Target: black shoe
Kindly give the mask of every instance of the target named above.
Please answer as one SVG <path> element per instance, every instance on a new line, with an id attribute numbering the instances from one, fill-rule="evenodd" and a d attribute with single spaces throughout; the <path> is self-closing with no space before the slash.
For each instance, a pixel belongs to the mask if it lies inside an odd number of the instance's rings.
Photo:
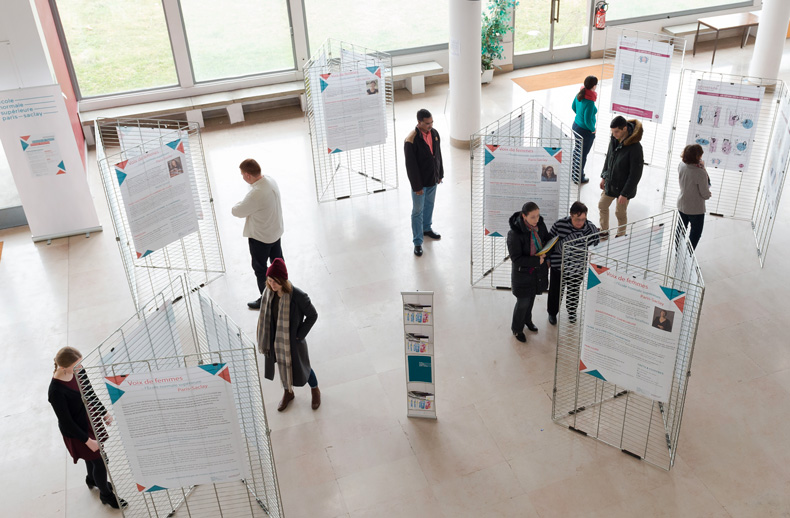
<path id="1" fill-rule="evenodd" d="M 88 476 L 86 476 L 85 482 L 89 489 L 92 489 L 96 487 L 96 485 L 93 479 Z"/>
<path id="2" fill-rule="evenodd" d="M 416 245 L 414 248 L 414 254 L 419 257 L 423 255 L 423 249 L 421 245 Z"/>
<path id="3" fill-rule="evenodd" d="M 100 497 L 100 501 L 104 504 L 108 505 L 114 509 L 125 508 L 129 505 L 123 498 L 117 497 L 113 494 L 108 496 L 101 494 Z"/>
<path id="4" fill-rule="evenodd" d="M 250 302 L 247 303 L 249 309 L 258 310 L 261 308 L 261 299 L 260 297 L 254 301 Z"/>
<path id="5" fill-rule="evenodd" d="M 433 239 L 437 240 L 441 239 L 441 235 L 431 230 L 427 231 L 424 231 L 422 235 L 427 236 Z"/>
<path id="6" fill-rule="evenodd" d="M 557 323 L 557 319 L 555 315 L 548 314 L 548 320 L 551 325 L 556 325 Z"/>
<path id="7" fill-rule="evenodd" d="M 585 184 L 590 182 L 589 178 L 583 176 L 580 182 L 581 184 Z"/>
<path id="8" fill-rule="evenodd" d="M 538 328 L 533 323 L 530 323 L 526 324 L 527 329 L 531 331 L 532 332 L 538 332 Z"/>
<path id="9" fill-rule="evenodd" d="M 527 339 L 524 333 L 522 332 L 518 332 L 520 333 L 514 333 L 515 338 L 519 341 L 523 343 L 526 343 Z"/>

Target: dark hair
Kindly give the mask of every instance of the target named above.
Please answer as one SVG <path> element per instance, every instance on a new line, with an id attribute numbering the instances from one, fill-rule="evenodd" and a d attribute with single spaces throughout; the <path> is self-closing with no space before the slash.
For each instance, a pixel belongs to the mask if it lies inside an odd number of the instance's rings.
<path id="1" fill-rule="evenodd" d="M 422 121 L 427 118 L 432 118 L 431 112 L 426 109 L 419 109 L 417 113 L 417 119 L 418 121 Z"/>
<path id="2" fill-rule="evenodd" d="M 588 207 L 583 203 L 579 201 L 575 201 L 571 206 L 569 211 L 571 215 L 588 214 Z"/>
<path id="3" fill-rule="evenodd" d="M 239 166 L 240 170 L 253 176 L 259 176 L 261 173 L 261 168 L 257 161 L 253 159 L 244 159 Z"/>
<path id="4" fill-rule="evenodd" d="M 598 84 L 598 77 L 590 75 L 586 77 L 583 83 L 585 90 L 590 90 Z M 584 98 L 585 91 L 581 89 L 577 95 L 577 101 L 582 101 Z"/>
<path id="5" fill-rule="evenodd" d="M 692 144 L 686 146 L 683 150 L 681 155 L 681 159 L 684 163 L 689 164 L 697 164 L 699 163 L 704 152 L 702 147 L 698 144 Z"/>
<path id="6" fill-rule="evenodd" d="M 539 209 L 538 205 L 534 202 L 530 201 L 531 202 L 526 202 L 522 207 L 521 213 L 525 215 L 526 215 L 535 210 L 539 210 Z"/>
<path id="7" fill-rule="evenodd" d="M 54 358 L 54 369 L 56 372 L 58 367 L 69 367 L 83 357 L 77 349 L 67 346 L 60 349 L 56 354 Z"/>
<path id="8" fill-rule="evenodd" d="M 617 128 L 621 129 L 627 126 L 627 122 L 625 118 L 622 116 L 617 116 L 611 121 L 610 126 L 610 128 Z"/>

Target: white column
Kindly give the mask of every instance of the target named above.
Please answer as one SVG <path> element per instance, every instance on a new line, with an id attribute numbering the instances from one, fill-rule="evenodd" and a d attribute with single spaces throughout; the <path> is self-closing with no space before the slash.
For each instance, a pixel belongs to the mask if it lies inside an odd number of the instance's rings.
<path id="1" fill-rule="evenodd" d="M 779 70 L 787 32 L 790 21 L 790 0 L 763 0 L 762 8 L 753 56 L 749 69 L 749 76 L 764 78 L 776 78 Z"/>
<path id="2" fill-rule="evenodd" d="M 451 142 L 453 146 L 468 148 L 470 136 L 480 128 L 481 94 L 481 0 L 451 0 L 449 12 L 450 20 L 449 73 L 449 117 Z"/>

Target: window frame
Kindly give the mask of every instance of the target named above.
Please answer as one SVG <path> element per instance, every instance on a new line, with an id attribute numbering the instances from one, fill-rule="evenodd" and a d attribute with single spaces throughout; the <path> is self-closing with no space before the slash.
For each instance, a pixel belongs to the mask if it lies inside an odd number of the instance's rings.
<path id="1" fill-rule="evenodd" d="M 755 0 L 743 0 L 743 1 L 731 4 L 721 5 L 677 11 L 645 16 L 611 20 L 607 17 L 606 25 L 621 25 L 638 23 L 642 22 L 676 18 L 681 17 L 707 13 L 725 11 L 747 7 L 755 7 Z M 594 4 L 592 8 L 594 18 Z"/>

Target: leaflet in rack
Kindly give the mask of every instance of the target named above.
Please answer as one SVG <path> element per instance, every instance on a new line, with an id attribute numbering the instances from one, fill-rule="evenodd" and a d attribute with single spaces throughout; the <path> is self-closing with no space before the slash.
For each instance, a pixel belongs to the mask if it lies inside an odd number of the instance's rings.
<path id="1" fill-rule="evenodd" d="M 436 418 L 434 345 L 433 308 L 433 292 L 402 292 L 403 304 L 406 381 L 407 416 L 411 417 Z"/>

